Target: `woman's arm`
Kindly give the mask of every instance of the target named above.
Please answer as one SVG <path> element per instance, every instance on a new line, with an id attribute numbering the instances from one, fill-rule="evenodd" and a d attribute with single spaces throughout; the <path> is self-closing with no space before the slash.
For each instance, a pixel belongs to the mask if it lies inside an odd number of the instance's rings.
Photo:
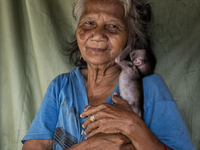
<path id="1" fill-rule="evenodd" d="M 92 150 L 90 149 L 99 150 L 135 150 L 135 149 L 132 144 L 130 140 L 125 136 L 121 134 L 103 134 L 99 133 L 101 134 L 97 134 L 92 137 L 85 140 L 79 143 L 74 145 L 67 150 Z"/>
<path id="2" fill-rule="evenodd" d="M 88 139 L 76 144 L 69 148 L 67 149 L 70 150 L 89 150 L 93 149 L 98 150 L 108 150 L 112 149 L 119 150 L 135 150 L 131 142 L 128 138 L 121 134 L 97 134 L 91 138 Z M 52 150 L 52 148 L 53 140 L 27 140 L 24 144 L 22 150 Z"/>
<path id="3" fill-rule="evenodd" d="M 167 147 L 167 150 L 172 150 L 172 149 L 166 146 L 160 141 L 155 135 L 146 125 L 143 120 L 138 117 L 132 117 L 134 118 L 136 123 L 130 124 L 128 126 L 124 126 L 122 130 L 126 133 L 123 133 L 128 137 L 136 148 L 137 150 L 141 150 L 145 149 L 146 150 L 157 149 L 162 150 L 166 150 L 166 147 Z"/>
<path id="4" fill-rule="evenodd" d="M 53 140 L 29 140 L 25 141 L 24 146 L 23 144 L 22 150 L 52 150 L 52 148 Z"/>
<path id="5" fill-rule="evenodd" d="M 92 107 L 87 111 L 82 113 L 81 117 L 85 118 L 86 116 L 92 116 L 90 115 L 95 114 L 95 119 L 98 120 L 92 123 L 91 124 L 90 117 L 86 120 L 83 125 L 86 129 L 85 131 L 88 138 L 89 138 L 99 133 L 109 133 L 122 134 L 129 138 L 134 146 L 137 150 L 150 150 L 154 149 L 165 150 L 165 146 L 164 145 L 154 134 L 146 125 L 144 121 L 138 116 L 134 113 L 129 105 L 126 101 L 115 95 L 113 95 L 113 100 L 115 103 L 114 105 L 110 104 L 103 104 L 96 107 Z M 169 146 L 167 150 L 170 150 Z"/>

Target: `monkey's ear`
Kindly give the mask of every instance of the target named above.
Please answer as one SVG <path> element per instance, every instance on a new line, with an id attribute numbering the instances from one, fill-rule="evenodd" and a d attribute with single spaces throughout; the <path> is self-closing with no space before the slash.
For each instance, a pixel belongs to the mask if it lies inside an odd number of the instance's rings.
<path id="1" fill-rule="evenodd" d="M 135 59 L 133 62 L 134 65 L 137 66 L 141 66 L 143 62 L 142 61 L 141 59 Z"/>

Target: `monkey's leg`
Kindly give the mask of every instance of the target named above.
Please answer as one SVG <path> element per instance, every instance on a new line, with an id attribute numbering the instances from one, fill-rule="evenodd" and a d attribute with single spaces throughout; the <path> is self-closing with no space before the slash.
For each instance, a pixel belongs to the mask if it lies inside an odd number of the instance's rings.
<path id="1" fill-rule="evenodd" d="M 141 79 L 138 79 L 133 81 L 134 91 L 132 93 L 135 100 L 132 104 L 131 106 L 133 111 L 139 116 L 142 117 L 142 111 L 143 105 L 142 107 L 143 101 L 143 94 L 142 87 L 142 83 Z"/>

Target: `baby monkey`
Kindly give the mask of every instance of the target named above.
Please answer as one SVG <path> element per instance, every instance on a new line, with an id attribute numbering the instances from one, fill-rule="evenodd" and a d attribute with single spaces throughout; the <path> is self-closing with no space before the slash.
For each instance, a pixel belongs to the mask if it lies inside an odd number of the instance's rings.
<path id="1" fill-rule="evenodd" d="M 132 48 L 133 42 L 132 38 L 129 38 L 126 48 L 119 54 L 115 60 L 116 63 L 120 66 L 122 70 L 119 77 L 119 88 L 120 94 L 123 99 L 127 100 L 130 105 L 131 106 L 133 111 L 141 117 L 142 117 L 143 100 L 143 96 L 142 79 L 143 77 L 148 75 L 153 74 L 155 66 L 156 61 L 154 56 L 152 52 L 150 50 L 140 49 L 134 49 Z"/>

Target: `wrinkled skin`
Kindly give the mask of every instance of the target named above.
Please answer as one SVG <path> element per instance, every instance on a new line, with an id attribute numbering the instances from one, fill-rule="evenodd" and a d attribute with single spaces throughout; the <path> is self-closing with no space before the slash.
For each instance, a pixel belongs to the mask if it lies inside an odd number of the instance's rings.
<path id="1" fill-rule="evenodd" d="M 88 110 L 83 112 L 81 115 L 82 118 L 95 114 L 95 119 L 98 121 L 92 122 L 91 122 L 89 116 L 83 124 L 83 127 L 86 128 L 85 132 L 87 136 L 87 138 L 89 138 L 99 133 L 104 133 L 125 134 L 123 130 L 123 126 L 126 124 L 131 124 L 133 119 L 132 117 L 135 116 L 137 119 L 137 116 L 133 111 L 127 101 L 120 99 L 122 98 L 116 97 L 118 98 L 112 99 L 117 103 L 113 104 L 107 104 L 105 103 L 98 106 L 94 106 L 89 108 Z"/>
<path id="2" fill-rule="evenodd" d="M 136 150 L 150 150 L 154 149 L 165 150 L 163 143 L 158 140 L 152 131 L 151 132 L 143 121 L 138 115 L 134 113 L 127 101 L 122 99 L 116 94 L 115 93 L 112 97 L 112 98 L 115 104 L 105 104 L 105 103 L 97 106 L 93 106 L 91 107 L 86 111 L 82 112 L 81 117 L 83 118 L 88 117 L 84 123 L 83 122 L 83 127 L 86 128 L 85 133 L 87 135 L 87 139 L 93 138 L 96 134 L 104 133 L 105 135 L 110 134 L 118 134 L 116 135 L 122 134 L 126 136 L 131 142 Z M 93 115 L 94 113 L 95 115 L 95 119 L 98 121 L 92 122 L 90 121 L 89 116 Z M 168 150 L 172 150 L 169 148 L 168 146 Z"/>
<path id="3" fill-rule="evenodd" d="M 90 149 L 99 150 L 131 150 L 135 150 L 135 149 L 128 138 L 121 134 L 104 134 L 98 133 L 100 134 L 97 134 L 92 137 L 85 140 L 78 144 L 71 147 L 70 146 L 70 150 L 75 150 L 79 149 L 84 150 L 92 150 Z"/>
<path id="4" fill-rule="evenodd" d="M 87 139 L 69 148 L 68 150 L 108 150 L 112 149 L 119 150 L 134 150 L 134 147 L 139 150 L 160 149 L 164 148 L 161 142 L 159 142 L 153 133 L 148 128 L 142 120 L 132 110 L 128 102 L 116 96 L 111 97 L 115 103 L 114 105 L 110 104 L 103 104 L 108 98 L 117 84 L 120 71 L 119 66 L 115 63 L 115 59 L 125 47 L 128 39 L 129 33 L 126 19 L 125 18 L 123 6 L 115 0 L 86 0 L 85 7 L 76 31 L 77 41 L 83 58 L 87 63 L 87 69 L 81 69 L 84 78 L 88 99 L 88 103 L 93 106 L 82 113 L 82 117 L 84 118 L 95 114 L 96 122 L 92 123 L 87 118 L 84 124 L 86 129 Z M 23 150 L 30 150 L 31 148 L 34 150 L 47 150 L 52 142 L 52 140 L 30 140 L 25 142 Z"/>

